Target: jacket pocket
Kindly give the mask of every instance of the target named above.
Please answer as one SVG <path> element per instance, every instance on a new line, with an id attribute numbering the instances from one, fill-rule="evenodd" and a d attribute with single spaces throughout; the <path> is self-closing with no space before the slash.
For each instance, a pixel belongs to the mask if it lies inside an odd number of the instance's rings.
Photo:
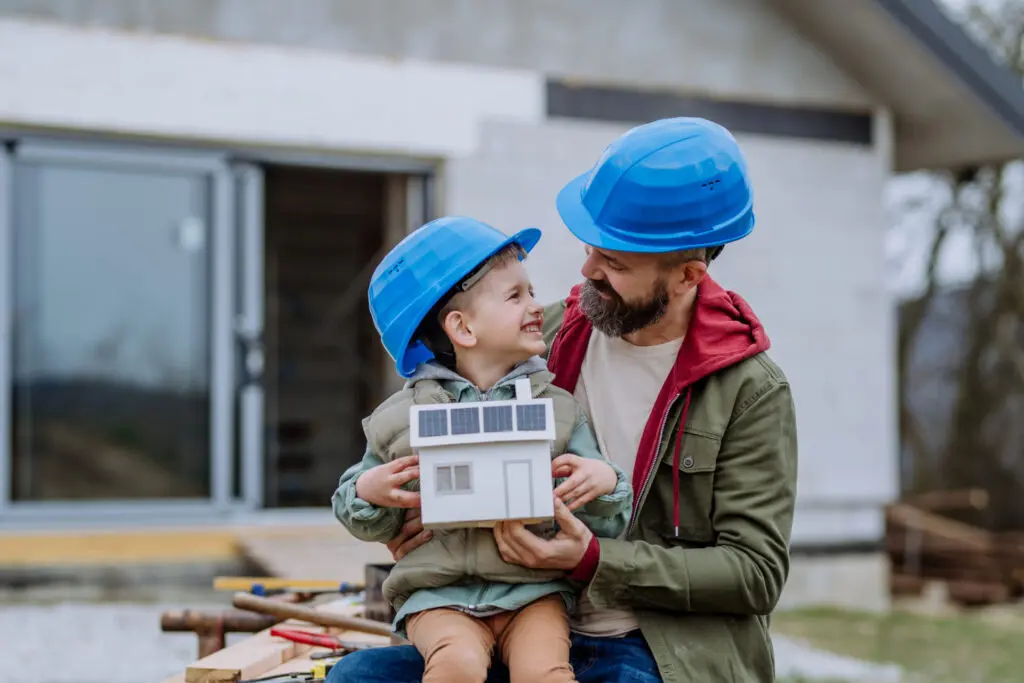
<path id="1" fill-rule="evenodd" d="M 678 498 L 679 504 L 678 530 L 676 529 L 673 511 L 675 498 L 673 471 L 676 465 L 673 461 L 674 444 L 671 443 L 658 473 L 658 484 L 663 506 L 661 515 L 663 536 L 671 545 L 702 546 L 714 544 L 715 532 L 712 521 L 714 479 L 720 445 L 720 440 L 705 433 L 685 430 L 678 464 L 679 482 Z"/>

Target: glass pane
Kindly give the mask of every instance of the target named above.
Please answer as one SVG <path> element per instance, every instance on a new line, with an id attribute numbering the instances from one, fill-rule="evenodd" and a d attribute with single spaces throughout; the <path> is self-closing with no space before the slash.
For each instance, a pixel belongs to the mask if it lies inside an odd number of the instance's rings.
<path id="1" fill-rule="evenodd" d="M 447 492 L 452 491 L 452 468 L 449 466 L 437 466 L 435 471 L 436 489 L 438 493 Z"/>
<path id="2" fill-rule="evenodd" d="M 81 166 L 22 163 L 15 170 L 15 240 L 12 466 L 14 500 L 130 499 L 208 497 L 211 489 L 209 456 L 208 249 L 209 183 L 203 176 Z"/>
<path id="3" fill-rule="evenodd" d="M 458 465 L 454 467 L 454 490 L 467 492 L 471 491 L 470 469 L 470 465 Z"/>

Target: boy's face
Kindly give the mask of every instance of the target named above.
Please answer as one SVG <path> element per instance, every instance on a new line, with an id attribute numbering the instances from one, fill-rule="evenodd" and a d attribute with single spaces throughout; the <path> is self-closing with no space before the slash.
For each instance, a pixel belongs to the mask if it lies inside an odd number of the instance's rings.
<path id="1" fill-rule="evenodd" d="M 470 303 L 462 313 L 462 328 L 452 342 L 473 349 L 474 353 L 490 357 L 496 362 L 517 363 L 545 352 L 546 348 L 542 335 L 543 309 L 533 298 L 533 289 L 523 263 L 517 260 L 491 269 L 473 288 Z"/>

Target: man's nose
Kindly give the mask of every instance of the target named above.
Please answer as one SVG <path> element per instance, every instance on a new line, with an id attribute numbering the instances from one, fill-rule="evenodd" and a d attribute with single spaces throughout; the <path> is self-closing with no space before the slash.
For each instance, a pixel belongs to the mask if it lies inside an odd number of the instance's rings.
<path id="1" fill-rule="evenodd" d="M 585 278 L 593 280 L 601 279 L 600 272 L 596 265 L 593 251 L 587 248 L 586 257 L 581 268 L 581 273 Z"/>

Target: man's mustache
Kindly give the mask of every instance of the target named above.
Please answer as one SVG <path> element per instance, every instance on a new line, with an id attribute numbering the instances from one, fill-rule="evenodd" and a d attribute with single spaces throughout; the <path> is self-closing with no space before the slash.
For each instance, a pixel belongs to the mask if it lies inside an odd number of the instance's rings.
<path id="1" fill-rule="evenodd" d="M 617 299 L 620 298 L 617 292 L 605 281 L 599 281 L 590 279 L 588 281 L 591 287 L 600 292 L 611 296 Z"/>

